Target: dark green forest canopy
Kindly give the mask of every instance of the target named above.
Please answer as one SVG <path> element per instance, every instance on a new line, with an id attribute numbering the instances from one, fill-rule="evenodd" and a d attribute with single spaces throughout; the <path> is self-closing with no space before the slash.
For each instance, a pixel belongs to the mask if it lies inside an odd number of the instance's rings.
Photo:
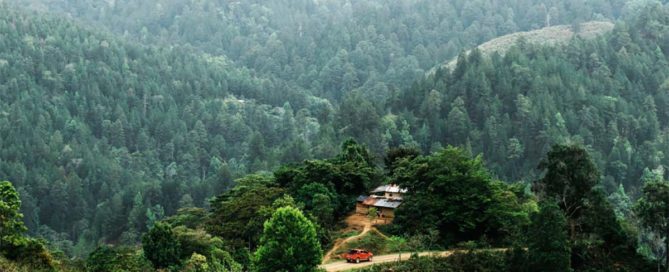
<path id="1" fill-rule="evenodd" d="M 257 206 L 271 205 L 287 186 L 315 222 L 325 225 L 337 221 L 351 206 L 353 196 L 382 181 L 378 159 L 391 147 L 414 147 L 427 154 L 449 144 L 463 147 L 472 154 L 483 154 L 491 182 L 503 195 L 490 199 L 518 198 L 518 190 L 495 180 L 530 182 L 541 174 L 535 168 L 552 144 L 570 142 L 585 145 L 602 174 L 607 193 L 619 188 L 637 193 L 642 174 L 669 165 L 669 95 L 668 66 L 669 11 L 658 4 L 645 7 L 635 1 L 554 1 L 536 0 L 492 1 L 225 1 L 181 1 L 5 0 L 22 8 L 0 4 L 0 179 L 12 181 L 21 195 L 24 220 L 31 234 L 39 234 L 68 254 L 85 255 L 100 242 L 134 244 L 155 222 L 183 208 L 210 207 L 209 199 L 235 186 L 233 180 L 260 170 L 275 171 L 276 186 L 230 193 L 267 196 Z M 425 71 L 466 49 L 500 35 L 547 26 L 547 13 L 552 25 L 607 19 L 618 20 L 614 32 L 594 41 L 574 40 L 564 47 L 545 47 L 521 43 L 502 56 L 485 57 L 474 52 L 451 71 L 442 70 L 416 82 Z M 370 147 L 368 152 L 346 152 L 336 158 L 339 143 L 350 136 Z M 243 218 L 255 218 L 244 241 L 257 239 L 264 219 L 269 217 L 266 210 L 262 218 L 251 212 Z M 213 210 L 235 206 L 221 197 L 211 204 Z M 53 14 L 27 12 L 23 8 L 32 8 Z M 223 237 L 226 230 L 210 230 Z M 305 163 L 279 167 L 307 159 Z"/>
<path id="2" fill-rule="evenodd" d="M 503 245 L 516 238 L 529 223 L 528 214 L 536 210 L 536 205 L 524 191 L 522 187 L 511 186 L 493 178 L 483 164 L 481 157 L 472 158 L 465 149 L 450 147 L 430 155 L 403 159 L 394 170 L 393 180 L 410 191 L 404 198 L 404 203 L 395 211 L 394 231 L 400 233 L 420 234 L 435 230 L 439 232 L 438 242 L 443 246 L 451 246 L 463 241 L 478 240 L 486 240 L 492 244 Z"/>
<path id="3" fill-rule="evenodd" d="M 597 19 L 616 18 L 629 9 L 625 0 L 593 1 L 568 0 L 564 1 L 529 0 L 496 1 L 442 0 L 417 1 L 413 0 L 390 1 L 377 0 L 357 1 L 263 0 L 241 1 L 184 1 L 176 0 L 105 2 L 93 0 L 14 0 L 20 4 L 36 10 L 55 12 L 101 27 L 145 43 L 190 45 L 210 54 L 227 56 L 244 67 L 293 82 L 322 96 L 339 100 L 351 89 L 362 89 L 371 98 L 381 101 L 387 99 L 388 88 L 409 86 L 416 77 L 437 64 L 456 56 L 460 51 L 506 34 L 539 28 L 547 25 L 569 24 Z"/>
<path id="4" fill-rule="evenodd" d="M 438 142 L 467 146 L 475 154 L 482 153 L 494 173 L 508 180 L 531 180 L 537 177 L 536 164 L 554 143 L 579 143 L 587 147 L 604 176 L 605 187 L 611 191 L 620 184 L 635 191 L 640 186 L 640 178 L 644 170 L 667 166 L 669 162 L 666 155 L 669 123 L 669 45 L 668 10 L 658 5 L 646 7 L 636 16 L 618 24 L 611 34 L 592 41 L 575 39 L 563 47 L 544 47 L 521 43 L 502 56 L 484 57 L 477 51 L 462 59 L 452 73 L 442 70 L 430 77 L 418 82 L 411 88 L 399 95 L 393 104 L 399 119 L 405 120 L 423 149 L 428 150 Z"/>
<path id="5" fill-rule="evenodd" d="M 108 35 L 97 34 L 64 20 L 14 11 L 4 5 L 0 12 L 0 153 L 0 175 L 12 181 L 22 195 L 26 223 L 32 233 L 39 233 L 51 240 L 66 241 L 61 245 L 67 253 L 88 251 L 100 239 L 110 242 L 132 243 L 155 216 L 168 215 L 185 206 L 207 206 L 207 198 L 224 191 L 234 178 L 259 169 L 268 169 L 276 164 L 297 161 L 312 156 L 302 148 L 308 142 L 329 137 L 319 133 L 319 121 L 309 113 L 320 109 L 294 109 L 285 99 L 278 107 L 260 103 L 269 100 L 271 89 L 278 91 L 295 105 L 307 100 L 327 113 L 331 107 L 327 101 L 286 89 L 264 86 L 271 81 L 254 76 L 246 70 L 234 68 L 225 58 L 198 54 L 187 48 L 153 48 L 125 42 Z M 322 141 L 324 155 L 330 154 L 329 142 Z M 291 100 L 291 92 L 298 98 Z"/>

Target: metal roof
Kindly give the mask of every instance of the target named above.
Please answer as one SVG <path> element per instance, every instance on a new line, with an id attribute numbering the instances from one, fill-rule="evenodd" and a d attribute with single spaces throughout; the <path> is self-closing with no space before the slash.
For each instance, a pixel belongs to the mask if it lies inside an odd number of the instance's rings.
<path id="1" fill-rule="evenodd" d="M 391 200 L 387 199 L 378 199 L 374 205 L 372 206 L 379 207 L 390 208 L 394 209 L 401 205 L 402 202 L 400 201 Z"/>
<path id="2" fill-rule="evenodd" d="M 383 197 L 371 196 L 366 196 L 362 195 L 357 198 L 357 202 L 361 202 L 364 205 L 369 206 L 386 208 L 390 208 L 394 209 L 401 205 L 403 199 L 399 198 L 394 198 L 388 199 Z"/>
<path id="3" fill-rule="evenodd" d="M 406 193 L 407 191 L 407 189 L 403 189 L 398 186 L 399 185 L 390 184 L 388 185 L 383 185 L 378 187 L 371 192 L 374 193 L 385 192 L 392 193 Z"/>

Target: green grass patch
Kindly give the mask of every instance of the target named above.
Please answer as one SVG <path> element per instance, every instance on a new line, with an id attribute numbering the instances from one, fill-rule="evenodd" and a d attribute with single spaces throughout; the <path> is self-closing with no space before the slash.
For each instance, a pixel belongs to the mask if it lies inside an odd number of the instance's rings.
<path id="1" fill-rule="evenodd" d="M 341 234 L 336 238 L 341 238 L 345 239 L 351 237 L 356 236 L 360 234 L 360 231 L 356 230 L 351 230 L 353 231 L 349 231 Z"/>

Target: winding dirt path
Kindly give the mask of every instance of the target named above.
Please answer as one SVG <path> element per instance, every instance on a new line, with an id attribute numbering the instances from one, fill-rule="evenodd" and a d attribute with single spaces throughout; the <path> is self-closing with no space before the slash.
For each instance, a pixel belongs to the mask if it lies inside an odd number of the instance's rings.
<path id="1" fill-rule="evenodd" d="M 356 230 L 361 232 L 357 235 L 346 238 L 340 238 L 336 240 L 332 248 L 324 255 L 322 264 L 324 264 L 330 261 L 334 257 L 333 254 L 343 245 L 349 242 L 359 238 L 363 236 L 373 228 L 372 223 L 366 216 L 358 214 L 353 214 L 346 218 L 346 222 L 348 226 L 343 232 L 344 233 Z"/>

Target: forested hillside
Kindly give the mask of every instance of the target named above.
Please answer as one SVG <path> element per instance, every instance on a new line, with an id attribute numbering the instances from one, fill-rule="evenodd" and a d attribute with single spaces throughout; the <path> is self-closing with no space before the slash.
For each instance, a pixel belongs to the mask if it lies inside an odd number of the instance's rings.
<path id="1" fill-rule="evenodd" d="M 598 217 L 589 222 L 581 216 L 567 215 L 566 223 L 584 227 L 568 234 L 576 254 L 610 254 L 600 268 L 632 256 L 636 249 L 651 261 L 652 230 L 642 229 L 630 208 L 646 183 L 666 177 L 669 158 L 669 10 L 665 1 L 581 0 L 446 1 L 430 0 L 307 1 L 192 1 L 0 0 L 0 180 L 9 180 L 22 199 L 21 212 L 29 235 L 45 238 L 53 251 L 82 258 L 89 255 L 90 267 L 100 260 L 130 258 L 138 270 L 152 266 L 184 266 L 199 254 L 211 265 L 231 268 L 262 266 L 252 253 L 262 246 L 263 223 L 296 220 L 325 247 L 331 244 L 337 223 L 353 208 L 354 198 L 382 182 L 401 182 L 417 193 L 407 199 L 437 199 L 454 207 L 448 222 L 435 220 L 446 207 L 417 202 L 398 211 L 398 226 L 387 230 L 398 237 L 421 235 L 438 229 L 437 246 L 443 249 L 467 241 L 503 247 L 528 244 L 518 236 L 532 226 L 531 217 L 538 213 L 555 220 L 554 203 L 537 203 L 543 192 L 533 187 L 548 170 L 537 166 L 555 144 L 583 146 L 595 164 L 587 173 L 597 176 L 581 198 Z M 465 51 L 502 35 L 557 25 L 577 33 L 581 22 L 606 21 L 616 25 L 611 32 L 589 40 L 576 37 L 562 44 L 540 45 L 521 39 L 502 54 Z M 143 255 L 136 247 L 140 242 L 149 250 L 163 248 L 164 235 L 180 241 L 168 257 Z M 462 175 L 479 187 L 464 191 L 461 178 L 441 180 L 451 172 L 444 165 L 466 170 Z M 474 210 L 456 208 L 462 200 L 447 193 L 478 196 L 471 201 Z M 587 243 L 602 242 L 621 246 L 613 253 Z M 459 60 L 453 69 L 431 69 L 454 58 Z M 417 177 L 440 190 L 423 192 Z M 593 242 L 582 237 L 610 235 Z M 107 248 L 104 244 L 126 245 L 130 248 Z M 595 229 L 602 221 L 612 229 Z"/>
<path id="2" fill-rule="evenodd" d="M 124 42 L 107 35 L 97 34 L 60 19 L 45 19 L 13 11 L 4 4 L 0 10 L 0 121 L 0 176 L 13 182 L 22 196 L 25 221 L 32 232 L 63 243 L 61 248 L 70 254 L 75 246 L 77 252 L 86 252 L 99 241 L 130 243 L 137 241 L 137 236 L 156 220 L 175 212 L 180 207 L 208 205 L 207 198 L 224 191 L 235 178 L 251 171 L 270 169 L 276 164 L 294 162 L 311 156 L 303 146 L 313 141 L 314 155 L 330 155 L 327 136 L 321 134 L 320 117 L 326 124 L 333 107 L 326 101 L 301 93 L 299 88 L 273 85 L 271 80 L 254 76 L 246 70 L 234 68 L 225 58 L 195 53 L 187 48 L 151 48 Z M 281 104 L 272 105 L 273 96 L 281 96 Z"/>
<path id="3" fill-rule="evenodd" d="M 410 86 L 417 75 L 439 63 L 456 56 L 463 48 L 469 48 L 505 34 L 539 28 L 549 25 L 568 24 L 593 20 L 618 18 L 626 9 L 626 0 L 598 1 L 566 1 L 522 0 L 504 1 L 430 0 L 426 1 L 406 0 L 388 2 L 380 0 L 360 1 L 303 1 L 284 0 L 274 1 L 259 0 L 245 1 L 192 1 L 170 0 L 149 1 L 133 0 L 126 1 L 66 0 L 20 0 L 15 1 L 38 10 L 57 12 L 88 23 L 93 23 L 135 40 L 165 45 L 188 44 L 214 55 L 225 55 L 239 64 L 262 74 L 269 74 L 293 82 L 323 97 L 339 100 L 353 89 L 360 89 L 373 101 L 384 101 L 389 89 Z"/>
<path id="4" fill-rule="evenodd" d="M 281 164 L 332 156 L 344 137 L 353 137 L 368 145 L 378 157 L 389 147 L 420 142 L 428 151 L 431 141 L 447 143 L 436 131 L 428 132 L 420 122 L 388 115 L 388 102 L 433 66 L 457 55 L 459 51 L 503 34 L 555 24 L 617 17 L 634 7 L 625 7 L 624 1 L 588 2 L 505 1 L 496 3 L 465 1 L 365 1 L 359 2 L 313 1 L 132 1 L 10 1 L 2 10 L 2 123 L 2 176 L 16 184 L 24 201 L 23 210 L 29 230 L 55 242 L 68 254 L 84 254 L 98 242 L 132 243 L 153 221 L 186 206 L 208 206 L 207 198 L 225 190 L 234 178 L 259 170 L 270 170 Z M 35 9 L 41 13 L 30 13 L 24 9 Z"/>
<path id="5" fill-rule="evenodd" d="M 639 188 L 644 171 L 661 171 L 669 165 L 667 154 L 669 139 L 669 21 L 667 10 L 658 4 L 649 6 L 629 20 L 618 24 L 611 34 L 595 40 L 573 39 L 568 45 L 548 47 L 521 42 L 502 56 L 495 54 L 488 58 L 475 49 L 468 57 L 461 55 L 457 65 L 452 72 L 443 68 L 398 96 L 393 107 L 399 119 L 408 124 L 423 150 L 435 149 L 435 143 L 464 145 L 475 154 L 482 153 L 495 173 L 510 180 L 532 180 L 536 178 L 536 163 L 554 143 L 579 143 L 588 147 L 605 177 L 604 183 L 611 193 L 620 184 L 632 189 Z"/>

